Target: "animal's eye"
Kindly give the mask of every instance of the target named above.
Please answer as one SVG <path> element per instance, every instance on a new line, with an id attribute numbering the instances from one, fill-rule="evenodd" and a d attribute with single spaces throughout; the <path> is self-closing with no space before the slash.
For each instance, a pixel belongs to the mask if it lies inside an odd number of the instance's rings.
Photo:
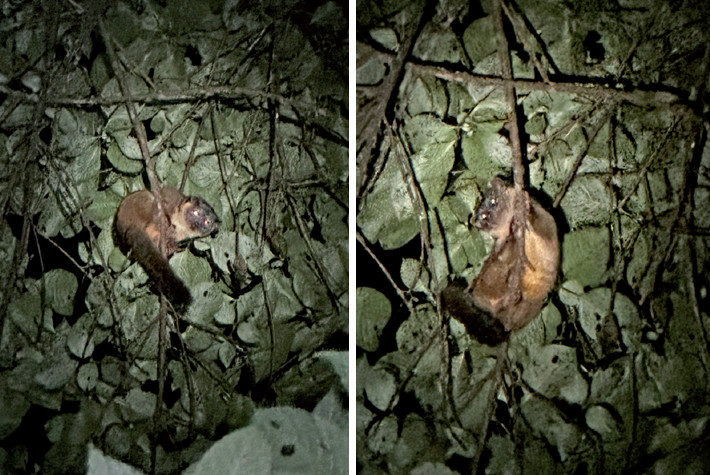
<path id="1" fill-rule="evenodd" d="M 491 197 L 489 200 L 489 205 L 494 206 L 498 205 L 497 204 L 497 199 L 495 197 Z"/>

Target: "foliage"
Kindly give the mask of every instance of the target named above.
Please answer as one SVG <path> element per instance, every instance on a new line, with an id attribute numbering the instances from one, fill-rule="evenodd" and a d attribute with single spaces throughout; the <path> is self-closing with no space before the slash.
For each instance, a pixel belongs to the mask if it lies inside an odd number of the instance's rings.
<path id="1" fill-rule="evenodd" d="M 310 450 L 322 450 L 312 463 L 341 463 L 347 440 L 342 399 L 347 390 L 348 272 L 347 217 L 347 16 L 344 5 L 331 2 L 108 2 L 105 12 L 91 2 L 4 2 L 0 51 L 2 102 L 0 109 L 0 201 L 3 210 L 0 251 L 5 266 L 0 286 L 0 473 L 80 473 L 84 468 L 88 448 L 146 472 L 174 473 L 197 461 L 215 441 L 233 431 L 257 431 L 267 405 L 284 414 L 303 444 L 295 454 L 306 459 Z M 140 148 L 141 137 L 126 104 L 134 106 L 159 180 L 210 202 L 223 222 L 218 236 L 197 241 L 171 259 L 171 266 L 190 288 L 195 301 L 185 315 L 167 315 L 142 268 L 130 262 L 115 246 L 112 234 L 114 212 L 125 194 L 148 187 L 146 160 Z M 328 449 L 307 442 L 306 437 L 318 437 L 327 416 Z M 284 457 L 266 449 L 263 462 L 277 467 Z M 318 416 L 315 408 L 328 400 L 330 409 Z"/>
<path id="2" fill-rule="evenodd" d="M 587 2 L 467 2 L 454 0 L 435 4 L 358 1 L 358 243 L 375 258 L 358 264 L 357 454 L 362 473 L 705 473 L 710 410 L 707 295 L 710 242 L 707 237 L 710 149 L 700 111 L 707 111 L 708 17 L 705 9 L 687 1 L 673 10 L 666 3 L 647 9 L 639 3 Z M 515 164 L 513 138 L 521 138 L 528 190 L 555 214 L 561 233 L 562 259 L 559 282 L 541 315 L 496 349 L 481 345 L 470 337 L 459 322 L 442 312 L 440 294 L 450 280 L 475 278 L 486 258 L 489 242 L 469 224 L 487 184 L 497 175 L 510 175 Z M 515 135 L 507 94 L 513 87 L 520 135 Z M 505 78 L 502 59 L 512 58 L 512 78 Z M 500 7 L 503 30 L 492 13 Z M 361 314 L 360 295 L 368 300 Z"/>

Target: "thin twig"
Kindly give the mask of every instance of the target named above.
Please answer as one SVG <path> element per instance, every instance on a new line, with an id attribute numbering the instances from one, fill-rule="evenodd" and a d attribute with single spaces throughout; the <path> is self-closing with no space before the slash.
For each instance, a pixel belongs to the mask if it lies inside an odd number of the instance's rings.
<path id="1" fill-rule="evenodd" d="M 357 240 L 380 268 L 387 278 L 403 302 L 409 310 L 410 314 L 414 313 L 414 309 L 410 299 L 406 296 L 404 292 L 397 284 L 388 270 L 371 249 L 363 235 L 358 231 L 356 234 Z"/>
<path id="2" fill-rule="evenodd" d="M 358 116 L 358 123 L 357 135 L 359 139 L 356 152 L 359 158 L 357 165 L 357 182 L 356 187 L 358 200 L 362 199 L 372 177 L 370 170 L 371 164 L 381 153 L 376 152 L 378 142 L 382 139 L 382 124 L 392 118 L 392 114 L 399 95 L 399 87 L 403 79 L 406 65 L 418 37 L 428 19 L 426 13 L 430 10 L 424 6 L 418 19 L 416 28 L 406 30 L 397 54 L 393 56 L 389 66 L 389 73 L 377 87 L 368 96 L 372 98 L 371 107 L 362 107 Z"/>
<path id="3" fill-rule="evenodd" d="M 161 189 L 161 185 L 155 172 L 155 165 L 147 145 L 148 141 L 144 125 L 138 118 L 138 114 L 135 107 L 131 92 L 127 85 L 122 69 L 119 64 L 113 44 L 113 40 L 106 30 L 103 20 L 99 19 L 99 29 L 108 55 L 121 92 L 125 99 L 124 103 L 133 128 L 135 132 L 141 155 L 147 166 L 146 170 L 148 175 L 153 193 Z M 160 202 L 160 196 L 156 194 L 156 201 Z"/>
<path id="4" fill-rule="evenodd" d="M 522 191 L 524 186 L 524 174 L 523 155 L 521 145 L 520 134 L 518 125 L 517 104 L 517 99 L 515 87 L 510 81 L 503 86 L 510 115 L 507 124 L 512 152 L 513 176 L 516 190 Z M 497 49 L 498 58 L 502 71 L 500 76 L 504 79 L 512 80 L 513 76 L 510 55 L 510 50 L 505 33 L 502 12 L 502 0 L 498 0 L 493 8 L 492 16 L 496 27 L 498 44 Z"/>
<path id="5" fill-rule="evenodd" d="M 573 179 L 577 176 L 577 172 L 590 147 L 603 126 L 607 124 L 609 117 L 618 103 L 611 101 L 604 106 L 590 135 L 586 142 L 585 147 L 579 151 L 567 177 L 561 186 L 557 194 L 553 203 L 554 208 L 558 207 Z"/>
<path id="6" fill-rule="evenodd" d="M 421 64 L 411 60 L 407 64 L 407 68 L 419 74 L 428 75 L 458 83 L 469 85 L 502 87 L 510 85 L 524 93 L 536 90 L 555 92 L 564 92 L 601 99 L 613 99 L 617 101 L 623 101 L 641 107 L 651 107 L 680 103 L 680 97 L 673 93 L 662 91 L 649 91 L 638 89 L 631 91 L 626 91 L 608 86 L 601 85 L 595 82 L 587 84 L 581 83 L 553 82 L 549 84 L 535 79 L 508 79 L 495 76 L 471 74 L 467 72 L 451 71 L 442 67 Z"/>
<path id="7" fill-rule="evenodd" d="M 498 348 L 496 359 L 496 364 L 492 373 L 492 380 L 491 389 L 488 396 L 488 403 L 486 407 L 486 413 L 483 419 L 485 426 L 480 431 L 477 443 L 476 452 L 471 463 L 471 473 L 477 473 L 478 467 L 489 433 L 489 426 L 495 410 L 496 398 L 499 386 L 502 380 L 502 371 L 507 361 L 507 352 L 509 344 L 509 339 L 506 339 Z"/>

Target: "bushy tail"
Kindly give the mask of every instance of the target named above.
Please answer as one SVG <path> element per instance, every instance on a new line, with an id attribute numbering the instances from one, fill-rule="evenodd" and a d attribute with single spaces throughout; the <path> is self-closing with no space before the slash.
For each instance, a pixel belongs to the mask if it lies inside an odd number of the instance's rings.
<path id="1" fill-rule="evenodd" d="M 471 295 L 465 286 L 457 282 L 453 282 L 442 291 L 442 298 L 445 310 L 463 324 L 469 334 L 481 343 L 491 346 L 495 346 L 501 343 L 508 337 L 509 333 L 501 321 L 494 317 L 488 312 L 476 306 Z"/>
<path id="2" fill-rule="evenodd" d="M 132 252 L 133 259 L 140 263 L 151 279 L 158 291 L 165 295 L 178 312 L 184 311 L 192 301 L 192 298 L 189 290 L 182 280 L 180 280 L 169 265 L 168 261 L 159 251 L 149 238 L 146 233 L 141 230 L 133 229 L 128 229 L 125 234 L 125 238 Z"/>

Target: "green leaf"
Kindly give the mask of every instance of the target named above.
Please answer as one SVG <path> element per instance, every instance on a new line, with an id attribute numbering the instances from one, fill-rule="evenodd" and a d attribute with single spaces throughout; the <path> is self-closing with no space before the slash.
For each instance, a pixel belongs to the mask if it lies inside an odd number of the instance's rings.
<path id="1" fill-rule="evenodd" d="M 582 432 L 575 424 L 565 421 L 562 414 L 553 406 L 538 398 L 531 397 L 524 400 L 521 405 L 521 411 L 524 418 L 530 425 L 534 433 L 541 434 L 560 460 L 564 462 L 580 451 L 581 447 L 585 439 Z M 536 466 L 535 462 L 529 466 Z"/>
<path id="2" fill-rule="evenodd" d="M 407 243 L 420 232 L 419 224 L 415 216 L 413 206 L 396 159 L 392 156 L 387 162 L 372 191 L 366 198 L 357 219 L 358 225 L 369 242 L 379 242 L 384 249 L 396 249 Z"/>
<path id="3" fill-rule="evenodd" d="M 463 157 L 468 169 L 474 172 L 479 184 L 489 183 L 495 176 L 499 175 L 511 165 L 512 153 L 508 140 L 499 133 L 504 123 L 496 120 L 491 122 L 474 124 L 470 133 L 463 137 L 462 142 Z"/>
<path id="4" fill-rule="evenodd" d="M 262 332 L 259 331 L 253 322 L 247 321 L 243 321 L 245 322 L 240 322 L 237 328 L 237 334 L 240 340 L 248 344 L 255 344 L 259 342 L 262 336 Z"/>
<path id="5" fill-rule="evenodd" d="M 451 133 L 450 140 L 442 143 L 435 143 L 426 145 L 423 149 L 412 157 L 412 164 L 415 175 L 429 206 L 434 207 L 438 204 L 442 196 L 448 180 L 448 174 L 453 165 L 455 157 L 455 134 Z"/>
<path id="6" fill-rule="evenodd" d="M 314 357 L 322 359 L 329 362 L 338 376 L 347 393 L 348 389 L 348 377 L 349 373 L 348 368 L 348 359 L 349 351 L 322 351 L 315 354 Z"/>
<path id="7" fill-rule="evenodd" d="M 396 337 L 398 348 L 405 353 L 411 353 L 415 351 L 423 349 L 427 344 L 437 328 L 437 316 L 430 306 L 421 306 L 406 320 L 402 323 L 397 331 Z"/>
<path id="8" fill-rule="evenodd" d="M 356 327 L 357 325 L 356 335 L 357 345 L 367 351 L 375 351 L 379 344 L 379 339 L 382 331 L 391 317 L 391 303 L 385 296 L 378 291 L 374 289 L 366 287 L 358 287 L 356 295 Z"/>
<path id="9" fill-rule="evenodd" d="M 219 346 L 218 352 L 219 356 L 219 361 L 227 368 L 231 367 L 233 363 L 237 353 L 235 346 L 233 344 L 226 342 L 222 342 Z"/>
<path id="10" fill-rule="evenodd" d="M 429 279 L 428 270 L 423 266 L 419 260 L 408 258 L 402 260 L 400 271 L 400 278 L 406 287 L 412 290 L 419 291 L 423 291 L 429 283 Z"/>
<path id="11" fill-rule="evenodd" d="M 110 190 L 105 190 L 103 191 L 94 192 L 91 203 L 87 209 L 88 218 L 102 229 L 110 228 L 115 214 L 119 204 L 122 198 Z"/>
<path id="12" fill-rule="evenodd" d="M 572 404 L 583 404 L 588 394 L 588 386 L 585 380 L 579 372 L 577 361 L 576 348 L 560 345 L 545 345 L 530 352 L 530 363 L 524 367 L 523 378 L 532 388 L 549 398 L 560 398 Z"/>
<path id="13" fill-rule="evenodd" d="M 67 346 L 70 352 L 75 356 L 82 359 L 90 357 L 93 353 L 94 349 L 94 345 L 93 341 L 90 341 L 89 329 L 83 328 L 81 324 L 74 326 L 67 339 Z"/>
<path id="14" fill-rule="evenodd" d="M 461 47 L 460 42 L 453 30 L 449 29 L 435 29 L 428 24 L 429 30 L 426 34 L 420 36 L 415 44 L 413 54 L 423 60 L 434 60 L 449 63 L 460 63 L 463 59 L 464 53 Z"/>
<path id="15" fill-rule="evenodd" d="M 104 264 L 116 247 L 115 247 L 113 239 L 113 229 L 110 227 L 105 227 L 99 234 L 95 242 L 96 246 L 93 246 L 94 243 L 90 242 L 84 243 L 85 242 L 79 243 L 79 255 L 83 262 L 89 262 L 100 266 Z M 91 251 L 93 251 L 90 257 L 88 248 L 90 246 Z"/>
<path id="16" fill-rule="evenodd" d="M 24 416 L 30 408 L 30 402 L 19 392 L 10 389 L 4 384 L 0 384 L 0 405 L 3 409 L 0 413 L 0 440 L 4 440 L 16 430 L 22 422 Z"/>
<path id="17" fill-rule="evenodd" d="M 231 325 L 236 321 L 235 307 L 232 299 L 228 296 L 221 292 L 218 285 L 211 282 L 202 282 L 189 284 L 193 298 L 193 303 L 188 310 L 188 315 L 192 321 L 200 322 L 204 324 L 212 324 L 217 323 L 223 325 Z"/>
<path id="18" fill-rule="evenodd" d="M 444 115 L 447 103 L 447 99 L 444 88 L 440 84 L 435 78 L 421 77 L 415 77 L 408 96 L 407 110 L 411 116 L 428 113 L 434 111 L 438 113 L 437 115 Z"/>
<path id="19" fill-rule="evenodd" d="M 64 387 L 74 379 L 78 365 L 78 362 L 70 357 L 63 343 L 59 340 L 55 340 L 54 344 L 46 354 L 40 370 L 34 377 L 34 382 L 44 389 L 51 391 L 55 391 Z"/>
<path id="20" fill-rule="evenodd" d="M 391 28 L 386 28 L 383 27 L 379 28 L 373 28 L 370 32 L 372 39 L 380 44 L 385 48 L 391 51 L 397 51 L 399 47 L 399 43 L 397 35 L 395 31 Z"/>
<path id="21" fill-rule="evenodd" d="M 496 36 L 497 32 L 492 16 L 487 15 L 470 23 L 464 32 L 463 39 L 465 49 L 468 56 L 474 64 L 480 63 L 486 58 L 492 55 L 496 52 L 497 44 Z"/>
<path id="22" fill-rule="evenodd" d="M 414 211 L 411 197 L 401 173 L 399 159 L 392 157 L 388 161 L 373 190 L 368 196 L 358 219 L 358 223 L 368 240 L 372 242 L 379 241 L 385 249 L 400 247 L 413 238 L 420 230 Z M 406 132 L 410 139 L 415 153 L 411 158 L 412 168 L 417 182 L 430 207 L 436 206 L 442 196 L 448 181 L 448 175 L 454 163 L 457 136 L 455 129 L 429 116 L 418 116 L 409 121 Z"/>
<path id="23" fill-rule="evenodd" d="M 492 435 L 489 443 L 491 452 L 491 461 L 487 468 L 492 473 L 516 473 L 515 446 L 512 440 L 496 435 Z"/>
<path id="24" fill-rule="evenodd" d="M 42 320 L 43 310 L 41 306 L 41 300 L 38 292 L 33 291 L 29 291 L 23 293 L 9 303 L 8 309 L 8 313 L 13 323 L 19 327 L 20 331 L 30 338 L 34 337 L 38 334 L 40 323 Z"/>
<path id="25" fill-rule="evenodd" d="M 188 288 L 192 288 L 202 283 L 212 283 L 211 272 L 210 266 L 206 260 L 193 255 L 191 252 L 181 252 L 174 255 L 170 260 L 170 264 L 175 272 L 186 284 Z"/>
<path id="26" fill-rule="evenodd" d="M 72 161 L 71 165 L 68 171 L 71 175 L 77 191 L 83 200 L 87 201 L 94 197 L 99 180 L 100 169 L 101 149 L 97 140 L 92 137 L 89 142 L 82 151 L 80 151 Z"/>
<path id="27" fill-rule="evenodd" d="M 609 242 L 609 232 L 607 228 L 590 227 L 570 232 L 565 235 L 562 245 L 562 270 L 566 279 L 575 280 L 584 286 L 595 286 L 601 284 L 605 280 L 610 255 Z"/>
<path id="28" fill-rule="evenodd" d="M 191 166 L 189 176 L 191 181 L 200 188 L 211 188 L 221 183 L 220 168 L 215 155 L 201 157 L 195 161 L 192 167 Z M 189 193 L 194 193 L 191 189 Z M 200 195 L 204 197 L 204 194 L 198 194 Z"/>
<path id="29" fill-rule="evenodd" d="M 237 235 L 235 231 L 220 230 L 216 237 L 211 240 L 211 245 L 213 261 L 218 268 L 224 272 L 230 272 L 229 264 L 233 265 L 237 256 L 237 252 L 236 245 Z"/>
<path id="30" fill-rule="evenodd" d="M 94 363 L 89 363 L 81 366 L 78 371 L 77 376 L 77 384 L 82 390 L 87 392 L 93 390 L 98 380 L 99 376 L 99 372 L 98 365 Z"/>
<path id="31" fill-rule="evenodd" d="M 62 228 L 66 226 L 68 219 L 64 214 L 60 208 L 55 195 L 50 195 L 45 197 L 41 204 L 41 212 L 37 226 L 40 232 L 45 236 L 50 238 L 58 235 Z"/>
<path id="32" fill-rule="evenodd" d="M 141 160 L 128 158 L 120 149 L 117 143 L 113 142 L 108 147 L 106 154 L 106 156 L 110 163 L 120 172 L 130 174 L 137 174 L 143 170 L 143 163 Z"/>
<path id="33" fill-rule="evenodd" d="M 322 284 L 322 282 L 312 270 L 312 262 L 308 259 L 292 259 L 293 283 L 293 292 L 304 305 L 309 308 L 326 308 L 329 303 L 329 298 L 325 288 Z M 314 247 L 321 252 L 316 252 L 316 258 L 321 260 L 326 276 L 326 280 L 337 286 L 336 279 L 332 277 L 331 271 L 336 271 L 340 276 L 344 276 L 341 263 L 337 256 L 333 260 L 337 263 L 329 263 L 325 261 L 334 256 L 327 251 L 320 243 L 313 243 Z M 344 282 L 341 277 L 337 282 Z"/>
<path id="34" fill-rule="evenodd" d="M 118 307 L 120 312 L 118 317 L 121 329 L 127 341 L 135 342 L 140 341 L 147 337 L 145 344 L 141 346 L 140 358 L 153 358 L 156 356 L 158 347 L 157 334 L 155 323 L 159 308 L 159 301 L 157 296 L 151 293 L 143 293 L 140 297 L 134 300 L 124 301 L 118 300 Z M 150 331 L 147 335 L 145 331 Z"/>
<path id="35" fill-rule="evenodd" d="M 155 404 L 156 398 L 155 394 L 143 391 L 138 388 L 132 388 L 124 398 L 119 398 L 119 407 L 124 419 L 131 422 L 137 422 L 146 420 L 151 418 L 155 410 Z"/>
<path id="36" fill-rule="evenodd" d="M 598 225 L 608 223 L 611 213 L 611 197 L 609 189 L 601 180 L 590 176 L 580 176 L 573 181 L 561 202 L 561 207 L 563 210 L 571 228 L 575 228 L 587 224 L 593 224 Z"/>
<path id="37" fill-rule="evenodd" d="M 604 406 L 598 405 L 593 405 L 586 410 L 585 415 L 585 421 L 588 427 L 607 440 L 615 440 L 622 435 L 621 428 L 611 413 Z"/>

